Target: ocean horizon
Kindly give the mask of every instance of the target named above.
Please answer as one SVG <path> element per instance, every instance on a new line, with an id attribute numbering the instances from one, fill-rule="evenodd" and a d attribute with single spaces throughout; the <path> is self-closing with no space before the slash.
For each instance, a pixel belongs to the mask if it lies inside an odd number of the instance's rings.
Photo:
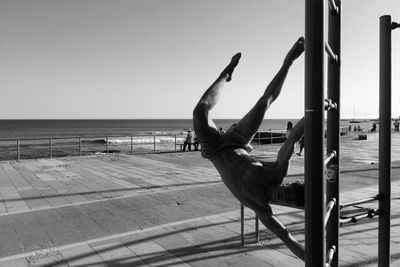
<path id="1" fill-rule="evenodd" d="M 151 135 L 174 134 L 184 134 L 189 128 L 193 128 L 193 124 L 191 119 L 81 119 L 77 120 L 65 119 L 58 120 L 48 119 L 33 120 L 0 120 L 0 139 L 37 138 L 64 137 L 76 137 L 81 136 L 83 137 L 105 135 Z M 299 119 L 265 119 L 260 127 L 259 131 L 267 131 L 272 130 L 274 131 L 286 129 L 287 122 L 291 121 L 295 124 Z M 235 123 L 240 119 L 215 119 L 214 121 L 217 127 L 228 128 L 231 124 Z"/>
<path id="2" fill-rule="evenodd" d="M 23 158 L 76 155 L 86 155 L 105 152 L 117 153 L 121 152 L 130 153 L 138 153 L 154 151 L 175 151 L 178 144 L 183 143 L 185 137 L 188 130 L 193 128 L 192 119 L 120 119 L 114 120 L 110 119 L 70 120 L 61 120 L 0 120 L 0 159 L 10 159 Z M 285 133 L 288 122 L 296 123 L 299 119 L 264 119 L 258 132 L 276 132 Z M 357 125 L 364 131 L 370 131 L 373 121 L 364 120 L 352 125 L 349 120 L 341 120 L 341 127 L 347 127 L 351 124 L 353 129 Z M 214 119 L 216 126 L 225 129 L 238 122 L 239 119 Z"/>

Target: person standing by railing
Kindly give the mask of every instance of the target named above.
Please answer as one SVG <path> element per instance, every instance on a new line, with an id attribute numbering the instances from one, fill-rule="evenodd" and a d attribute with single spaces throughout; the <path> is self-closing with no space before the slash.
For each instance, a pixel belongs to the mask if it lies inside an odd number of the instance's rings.
<path id="1" fill-rule="evenodd" d="M 191 145 L 194 144 L 195 144 L 195 135 L 193 131 L 191 130 L 193 129 L 189 129 L 185 140 L 183 146 L 182 152 L 186 151 L 186 147 L 188 147 L 188 151 L 191 151 Z"/>

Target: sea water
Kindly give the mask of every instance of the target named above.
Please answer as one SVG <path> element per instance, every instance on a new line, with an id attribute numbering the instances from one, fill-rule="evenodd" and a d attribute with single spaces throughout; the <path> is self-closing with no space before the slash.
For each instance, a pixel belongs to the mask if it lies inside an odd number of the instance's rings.
<path id="1" fill-rule="evenodd" d="M 144 119 L 142 120 L 0 120 L 0 159 L 16 159 L 19 153 L 21 158 L 60 156 L 86 154 L 109 151 L 114 152 L 138 152 L 147 151 L 176 150 L 175 144 L 183 142 L 187 130 L 193 128 L 193 120 L 185 119 Z M 290 120 L 294 125 L 299 119 L 264 119 L 258 131 L 270 131 L 285 132 L 287 124 Z M 233 123 L 237 123 L 239 119 L 218 119 L 214 121 L 217 127 L 229 128 Z M 365 129 L 371 127 L 372 123 L 361 123 L 361 127 Z M 346 126 L 351 124 L 347 121 L 343 121 L 340 126 Z"/>

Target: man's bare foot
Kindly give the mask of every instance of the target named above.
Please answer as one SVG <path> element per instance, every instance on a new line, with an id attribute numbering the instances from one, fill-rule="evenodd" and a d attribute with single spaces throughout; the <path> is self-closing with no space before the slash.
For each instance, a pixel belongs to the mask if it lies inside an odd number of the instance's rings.
<path id="1" fill-rule="evenodd" d="M 285 59 L 285 61 L 293 62 L 295 60 L 304 52 L 305 46 L 305 41 L 304 37 L 300 37 L 293 46 L 288 53 Z"/>
<path id="2" fill-rule="evenodd" d="M 232 74 L 235 68 L 238 64 L 241 57 L 241 53 L 240 52 L 236 54 L 232 57 L 230 64 L 224 69 L 224 71 L 220 74 L 226 76 L 227 73 L 228 75 L 228 76 L 226 80 L 227 82 L 231 81 L 232 77 Z"/>

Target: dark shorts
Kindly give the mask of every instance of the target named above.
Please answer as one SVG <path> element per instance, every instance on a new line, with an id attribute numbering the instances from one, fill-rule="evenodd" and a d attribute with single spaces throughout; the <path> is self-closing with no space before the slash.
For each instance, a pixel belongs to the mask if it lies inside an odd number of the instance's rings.
<path id="1" fill-rule="evenodd" d="M 234 127 L 223 134 L 216 132 L 216 134 L 207 138 L 197 136 L 202 147 L 202 155 L 204 158 L 211 159 L 217 155 L 221 150 L 228 148 L 242 148 L 246 150 L 246 148 L 251 139 L 251 138 L 246 137 L 239 132 L 235 127 Z"/>
<path id="2" fill-rule="evenodd" d="M 270 190 L 270 201 L 273 205 L 275 203 L 281 205 L 294 207 L 303 208 L 304 206 L 304 199 L 305 195 L 304 194 L 305 192 L 304 183 L 299 182 L 295 182 L 293 183 L 277 186 L 275 187 Z"/>

